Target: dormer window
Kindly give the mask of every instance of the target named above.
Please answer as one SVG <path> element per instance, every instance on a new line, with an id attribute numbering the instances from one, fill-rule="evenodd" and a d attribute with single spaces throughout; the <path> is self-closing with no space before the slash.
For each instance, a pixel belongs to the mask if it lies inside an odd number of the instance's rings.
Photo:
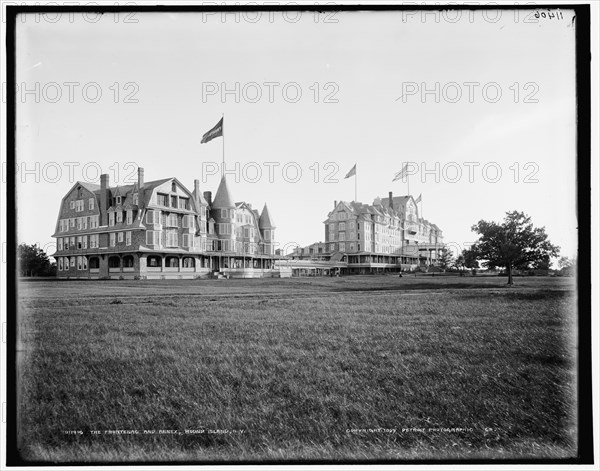
<path id="1" fill-rule="evenodd" d="M 176 191 L 177 193 L 177 186 L 175 182 L 172 182 L 172 186 L 171 191 L 175 193 Z"/>
<path id="2" fill-rule="evenodd" d="M 134 205 L 138 205 L 138 193 L 134 193 L 132 198 L 133 202 Z"/>
<path id="3" fill-rule="evenodd" d="M 121 196 L 117 196 L 116 199 L 116 204 L 119 205 L 122 203 L 122 198 Z"/>

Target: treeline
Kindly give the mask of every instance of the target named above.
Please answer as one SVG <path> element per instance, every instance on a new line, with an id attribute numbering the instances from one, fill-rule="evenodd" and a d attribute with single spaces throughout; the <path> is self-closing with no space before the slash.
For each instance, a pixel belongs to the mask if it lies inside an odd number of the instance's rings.
<path id="1" fill-rule="evenodd" d="M 20 276 L 25 277 L 48 276 L 56 276 L 56 264 L 50 262 L 47 254 L 39 247 L 35 244 L 31 245 L 25 244 L 19 244 L 17 251 L 17 264 Z"/>

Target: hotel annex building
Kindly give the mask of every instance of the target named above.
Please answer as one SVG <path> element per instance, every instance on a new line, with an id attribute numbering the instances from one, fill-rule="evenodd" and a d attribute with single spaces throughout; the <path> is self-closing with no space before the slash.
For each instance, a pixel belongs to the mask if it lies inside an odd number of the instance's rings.
<path id="1" fill-rule="evenodd" d="M 55 231 L 57 272 L 58 278 L 104 279 L 166 279 L 201 278 L 215 275 L 219 277 L 258 277 L 281 276 L 281 270 L 275 268 L 275 228 L 266 204 L 260 213 L 245 202 L 234 202 L 223 176 L 213 201 L 211 192 L 200 193 L 199 181 L 195 180 L 192 193 L 175 178 L 144 182 L 144 169 L 139 168 L 137 182 L 132 185 L 110 187 L 109 175 L 103 174 L 99 185 L 77 182 L 62 199 Z"/>
<path id="2" fill-rule="evenodd" d="M 405 271 L 433 267 L 438 263 L 440 251 L 444 249 L 443 234 L 438 226 L 420 217 L 417 203 L 411 195 L 394 197 L 391 191 L 387 198 L 376 197 L 371 205 L 358 202 L 335 201 L 333 207 L 324 222 L 325 242 L 318 242 L 303 248 L 297 248 L 290 256 L 294 260 L 291 264 L 294 274 L 326 274 L 334 270 L 339 273 L 354 273 L 359 274 L 392 271 Z"/>

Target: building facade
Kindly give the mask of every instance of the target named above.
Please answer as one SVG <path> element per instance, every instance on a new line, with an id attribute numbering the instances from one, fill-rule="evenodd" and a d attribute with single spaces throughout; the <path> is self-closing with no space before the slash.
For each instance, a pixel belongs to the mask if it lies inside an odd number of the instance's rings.
<path id="1" fill-rule="evenodd" d="M 198 179 L 194 183 L 194 189 L 191 193 L 181 182 L 174 178 L 144 182 L 144 169 L 139 168 L 137 182 L 132 185 L 111 187 L 107 173 L 101 176 L 100 185 L 78 182 L 72 187 L 62 200 L 55 229 L 57 273 L 58 278 L 83 279 L 172 279 L 215 277 L 259 277 L 280 276 L 280 270 L 276 269 L 274 245 L 276 229 L 266 204 L 260 214 L 247 202 L 234 202 L 224 176 L 213 199 L 210 191 L 201 193 Z"/>
<path id="2" fill-rule="evenodd" d="M 396 197 L 390 192 L 387 198 L 376 197 L 371 205 L 358 202 L 335 201 L 333 207 L 324 223 L 324 241 L 302 248 L 298 248 L 291 254 L 291 258 L 297 260 L 330 261 L 332 266 L 341 267 L 341 262 L 346 264 L 341 270 L 346 273 L 370 273 L 380 271 L 400 271 L 413 270 L 419 267 L 426 268 L 436 265 L 441 251 L 444 247 L 443 234 L 438 226 L 420 217 L 418 206 L 411 195 Z"/>

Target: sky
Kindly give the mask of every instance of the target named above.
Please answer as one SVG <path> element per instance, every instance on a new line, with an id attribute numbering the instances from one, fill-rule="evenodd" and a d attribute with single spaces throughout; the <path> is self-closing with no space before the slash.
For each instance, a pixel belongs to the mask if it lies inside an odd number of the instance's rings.
<path id="1" fill-rule="evenodd" d="M 544 226 L 552 242 L 560 246 L 562 255 L 573 256 L 577 250 L 576 186 L 575 27 L 572 11 L 562 10 L 562 17 L 534 18 L 534 11 L 475 11 L 437 13 L 424 12 L 250 13 L 243 14 L 150 13 L 90 15 L 72 14 L 21 17 L 17 29 L 17 209 L 19 242 L 36 243 L 53 253 L 52 239 L 61 199 L 78 180 L 99 184 L 99 173 L 109 173 L 112 184 L 130 184 L 138 166 L 145 168 L 146 181 L 174 176 L 192 191 L 194 179 L 199 179 L 201 190 L 216 192 L 224 153 L 229 188 L 235 200 L 248 202 L 260 211 L 266 202 L 277 228 L 276 238 L 283 249 L 324 240 L 324 222 L 335 201 L 356 199 L 370 204 L 376 196 L 422 195 L 421 215 L 441 228 L 446 242 L 459 249 L 477 240 L 470 227 L 482 219 L 500 221 L 508 210 L 526 211 L 536 226 Z M 201 137 L 224 116 L 225 137 L 200 145 Z M 394 175 L 409 161 L 410 180 L 392 182 Z M 343 178 L 356 163 L 356 177 Z"/>

